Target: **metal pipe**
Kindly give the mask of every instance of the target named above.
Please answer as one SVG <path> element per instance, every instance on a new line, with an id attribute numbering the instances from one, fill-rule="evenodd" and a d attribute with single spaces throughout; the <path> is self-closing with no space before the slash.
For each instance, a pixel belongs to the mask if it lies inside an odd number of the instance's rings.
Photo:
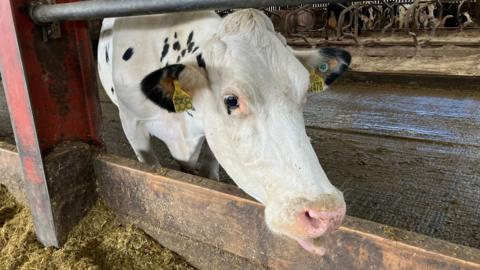
<path id="1" fill-rule="evenodd" d="M 394 7 L 388 3 L 387 4 L 386 0 L 381 0 L 381 1 L 390 11 L 390 19 L 391 19 L 389 24 L 388 24 L 382 29 L 381 34 L 383 36 L 388 28 L 392 27 L 392 31 L 393 30 L 393 26 L 395 22 L 395 18 Z M 382 16 L 384 15 L 383 13 Z M 439 1 L 441 0 L 437 0 Z M 386 10 L 385 11 L 386 13 Z"/>
<path id="2" fill-rule="evenodd" d="M 442 0 L 436 0 L 437 3 L 439 7 L 439 10 L 437 18 L 437 22 L 434 26 L 432 30 L 432 37 L 434 37 L 436 33 L 437 28 L 441 25 L 443 26 L 443 5 L 441 1 Z"/>
<path id="3" fill-rule="evenodd" d="M 326 3 L 335 2 L 332 0 L 244 0 L 240 1 L 236 0 L 94 0 L 68 3 L 54 4 L 34 4 L 30 10 L 30 15 L 34 22 L 39 23 L 46 23 L 58 21 L 98 19 L 110 17 L 117 17 L 163 13 L 168 13 L 185 11 L 206 10 L 254 8 L 273 6 L 284 6 L 289 5 Z"/>
<path id="4" fill-rule="evenodd" d="M 457 13 L 457 18 L 456 18 L 459 24 L 460 31 L 463 31 L 463 25 L 461 17 L 462 16 L 461 11 L 463 4 L 468 0 L 462 0 L 458 6 Z"/>
<path id="5" fill-rule="evenodd" d="M 345 9 L 341 11 L 339 16 L 337 28 L 337 39 L 340 40 L 342 35 L 343 35 L 343 25 L 345 17 L 345 15 L 347 12 L 351 12 L 352 8 L 353 10 L 353 5 L 352 5 L 347 8 L 343 5 L 339 3 L 336 4 L 344 8 L 346 8 Z"/>
<path id="6" fill-rule="evenodd" d="M 409 33 L 410 31 L 410 23 L 411 19 L 416 19 L 414 18 L 415 12 L 416 10 L 419 5 L 421 0 L 415 0 L 415 2 L 408 8 L 404 18 L 406 19 L 406 32 Z M 419 26 L 415 25 L 417 29 L 419 28 L 417 27 Z"/>

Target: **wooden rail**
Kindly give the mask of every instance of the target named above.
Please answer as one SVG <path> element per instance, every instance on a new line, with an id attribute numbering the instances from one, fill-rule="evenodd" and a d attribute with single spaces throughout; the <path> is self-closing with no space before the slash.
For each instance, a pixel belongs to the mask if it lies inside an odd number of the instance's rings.
<path id="1" fill-rule="evenodd" d="M 99 188 L 99 196 L 119 215 L 127 222 L 132 222 L 152 236 L 163 245 L 185 256 L 197 266 L 203 269 L 262 268 L 285 269 L 473 269 L 480 269 L 480 251 L 475 249 L 454 244 L 352 217 L 348 217 L 331 242 L 329 254 L 322 258 L 305 252 L 296 242 L 271 234 L 264 224 L 263 206 L 249 198 L 236 188 L 232 186 L 166 169 L 154 171 L 133 161 L 113 156 L 104 155 L 95 160 L 95 166 Z M 221 252 L 229 254 L 229 259 L 226 263 Z M 180 244 L 178 237 L 188 242 Z M 191 241 L 197 245 L 190 245 Z"/>
<path id="2" fill-rule="evenodd" d="M 270 234 L 263 221 L 263 206 L 250 198 L 234 186 L 229 185 L 167 169 L 152 169 L 134 161 L 107 155 L 102 155 L 93 159 L 100 197 L 125 223 L 133 223 L 148 233 L 163 245 L 181 254 L 197 267 L 204 269 L 257 269 L 264 268 L 289 269 L 480 269 L 480 250 L 453 244 L 440 240 L 351 217 L 347 217 L 344 224 L 338 231 L 329 245 L 330 251 L 324 258 L 311 255 L 300 248 L 296 242 Z M 17 186 L 19 182 L 18 157 L 12 145 L 0 143 L 0 183 L 7 185 L 17 198 L 22 198 L 22 187 Z"/>

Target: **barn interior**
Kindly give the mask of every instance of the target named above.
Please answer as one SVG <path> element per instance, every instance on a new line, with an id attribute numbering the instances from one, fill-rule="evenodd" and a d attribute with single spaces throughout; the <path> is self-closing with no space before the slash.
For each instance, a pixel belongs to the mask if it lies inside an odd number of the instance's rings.
<path id="1" fill-rule="evenodd" d="M 480 250 L 480 1 L 437 1 L 342 1 L 334 8 L 328 4 L 264 8 L 265 13 L 272 19 L 277 30 L 285 36 L 291 46 L 302 48 L 329 46 L 342 47 L 351 52 L 353 57 L 351 68 L 330 90 L 310 96 L 304 114 L 308 133 L 321 163 L 331 182 L 345 193 L 348 215 Z M 98 83 L 102 118 L 102 135 L 107 153 L 132 160 L 137 160 L 123 133 L 116 106 L 112 103 Z M 0 141 L 16 144 L 2 86 L 0 88 Z M 155 150 L 163 166 L 176 170 L 180 169 L 162 142 L 155 139 Z M 92 48 L 96 47 L 100 21 L 90 21 L 92 42 Z M 234 185 L 223 170 L 220 181 Z M 398 16 L 403 8 L 405 21 L 399 23 Z M 223 16 L 234 11 L 223 10 L 218 12 Z"/>

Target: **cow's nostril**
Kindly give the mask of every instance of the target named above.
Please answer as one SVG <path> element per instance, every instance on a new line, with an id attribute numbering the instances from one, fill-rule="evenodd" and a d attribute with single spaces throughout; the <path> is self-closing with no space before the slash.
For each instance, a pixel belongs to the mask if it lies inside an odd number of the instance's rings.
<path id="1" fill-rule="evenodd" d="M 313 214 L 310 210 L 306 210 L 304 213 L 305 217 L 306 217 L 306 221 L 307 227 L 311 228 L 309 229 L 314 229 L 319 227 L 320 226 L 322 222 L 321 218 L 316 217 L 315 218 L 314 213 Z"/>
<path id="2" fill-rule="evenodd" d="M 323 216 L 324 213 L 329 213 L 327 212 L 321 211 L 317 211 L 313 210 L 309 209 L 311 210 L 305 210 L 305 216 L 310 220 L 322 220 L 326 217 Z"/>
<path id="3" fill-rule="evenodd" d="M 299 213 L 299 217 L 301 221 L 300 224 L 308 235 L 310 237 L 318 237 L 322 235 L 327 232 L 335 230 L 340 224 L 343 219 L 345 212 L 344 208 L 339 208 L 341 209 L 327 211 L 323 210 L 304 209 L 303 211 Z"/>

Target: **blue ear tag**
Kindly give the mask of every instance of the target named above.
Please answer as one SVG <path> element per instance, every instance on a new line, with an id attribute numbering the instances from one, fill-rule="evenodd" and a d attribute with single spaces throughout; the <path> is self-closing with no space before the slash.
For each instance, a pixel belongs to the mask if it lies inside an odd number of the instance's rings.
<path id="1" fill-rule="evenodd" d="M 323 63 L 318 66 L 318 70 L 323 73 L 324 73 L 328 72 L 329 68 L 329 67 L 328 63 Z"/>

